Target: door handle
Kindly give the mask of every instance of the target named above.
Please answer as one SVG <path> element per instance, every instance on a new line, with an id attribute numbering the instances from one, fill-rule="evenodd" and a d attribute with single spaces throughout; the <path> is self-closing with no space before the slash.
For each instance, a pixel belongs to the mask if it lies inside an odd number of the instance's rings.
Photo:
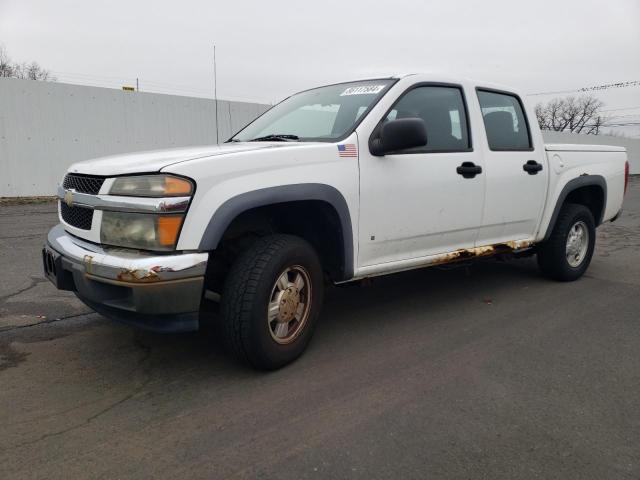
<path id="1" fill-rule="evenodd" d="M 470 179 L 468 178 L 473 178 L 478 174 L 482 173 L 482 167 L 476 165 L 472 162 L 464 162 L 456 168 L 456 172 L 461 175 L 465 178 Z"/>
<path id="2" fill-rule="evenodd" d="M 523 166 L 523 170 L 527 172 L 528 174 L 533 175 L 537 174 L 537 173 L 543 169 L 543 165 L 538 163 L 534 160 L 528 160 Z"/>

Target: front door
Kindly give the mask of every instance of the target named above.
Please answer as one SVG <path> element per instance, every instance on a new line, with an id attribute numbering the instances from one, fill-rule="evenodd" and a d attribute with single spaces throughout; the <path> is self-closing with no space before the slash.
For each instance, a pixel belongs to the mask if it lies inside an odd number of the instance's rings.
<path id="1" fill-rule="evenodd" d="M 467 110 L 462 87 L 453 85 L 418 84 L 407 90 L 394 105 L 383 121 L 399 118 L 421 117 L 426 123 L 428 142 L 426 146 L 397 152 L 380 157 L 371 155 L 368 146 L 369 138 L 359 138 L 360 188 L 359 254 L 358 265 L 363 267 L 427 256 L 473 246 L 480 226 L 485 188 L 485 177 L 483 173 L 474 175 L 457 173 L 457 168 L 466 162 L 482 168 L 482 159 L 471 147 Z"/>

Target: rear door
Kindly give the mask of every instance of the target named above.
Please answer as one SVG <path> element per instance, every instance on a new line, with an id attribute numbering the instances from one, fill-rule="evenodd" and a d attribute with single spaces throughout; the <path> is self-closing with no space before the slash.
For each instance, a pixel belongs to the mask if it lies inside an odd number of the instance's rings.
<path id="1" fill-rule="evenodd" d="M 487 89 L 477 89 L 477 96 L 483 116 L 486 143 L 482 142 L 486 176 L 486 191 L 482 225 L 479 232 L 477 245 L 487 245 L 516 240 L 533 240 L 544 204 L 549 174 L 544 149 L 535 147 L 521 98 L 512 93 Z"/>
<path id="2" fill-rule="evenodd" d="M 463 164 L 482 167 L 482 159 L 472 148 L 466 104 L 463 88 L 459 85 L 441 84 L 416 84 L 404 92 L 385 115 L 376 129 L 384 122 L 399 118 L 422 118 L 426 124 L 428 142 L 426 146 L 379 156 L 370 155 L 368 146 L 369 138 L 359 138 L 360 185 L 359 262 L 360 267 L 423 257 L 464 248 L 473 248 L 481 221 L 485 182 L 483 173 L 462 175 L 456 169 Z"/>

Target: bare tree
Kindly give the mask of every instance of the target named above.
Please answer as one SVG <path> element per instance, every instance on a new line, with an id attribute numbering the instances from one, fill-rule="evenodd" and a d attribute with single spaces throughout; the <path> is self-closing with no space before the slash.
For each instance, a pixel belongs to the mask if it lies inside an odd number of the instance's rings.
<path id="1" fill-rule="evenodd" d="M 54 81 L 55 79 L 50 73 L 49 71 L 43 68 L 36 62 L 33 62 L 29 64 L 26 63 L 18 64 L 17 63 L 13 65 L 13 77 L 22 79 L 46 81 Z"/>
<path id="2" fill-rule="evenodd" d="M 572 96 L 564 98 L 557 98 L 552 100 L 546 104 L 538 104 L 535 108 L 535 112 L 539 125 L 542 130 L 564 131 L 577 133 L 592 134 L 598 134 L 606 119 L 601 113 L 603 103 L 595 97 L 591 96 L 585 96 L 575 97 Z"/>
<path id="3" fill-rule="evenodd" d="M 0 77 L 13 77 L 13 66 L 9 56 L 8 55 L 4 46 L 0 45 Z"/>
<path id="4" fill-rule="evenodd" d="M 43 68 L 36 62 L 31 62 L 30 64 L 13 62 L 10 58 L 4 46 L 0 45 L 0 77 L 6 77 L 45 81 L 56 81 L 55 77 L 52 76 L 50 71 Z"/>

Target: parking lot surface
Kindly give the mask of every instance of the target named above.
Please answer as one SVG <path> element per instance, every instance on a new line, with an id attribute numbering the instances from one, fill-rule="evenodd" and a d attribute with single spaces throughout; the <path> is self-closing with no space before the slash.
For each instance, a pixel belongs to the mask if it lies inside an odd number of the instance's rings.
<path id="1" fill-rule="evenodd" d="M 457 268 L 434 268 L 375 279 L 370 285 L 333 288 L 328 294 L 326 307 L 310 349 L 297 362 L 279 371 L 265 374 L 248 370 L 226 358 L 212 338 L 203 334 L 161 335 L 137 331 L 94 314 L 71 294 L 57 291 L 42 275 L 40 249 L 47 230 L 57 221 L 54 204 L 0 206 L 0 478 L 72 479 L 77 478 L 335 478 L 640 479 L 640 178 L 633 177 L 621 219 L 600 228 L 594 261 L 582 280 L 560 284 L 540 277 L 533 258 L 508 261 L 485 260 Z"/>

